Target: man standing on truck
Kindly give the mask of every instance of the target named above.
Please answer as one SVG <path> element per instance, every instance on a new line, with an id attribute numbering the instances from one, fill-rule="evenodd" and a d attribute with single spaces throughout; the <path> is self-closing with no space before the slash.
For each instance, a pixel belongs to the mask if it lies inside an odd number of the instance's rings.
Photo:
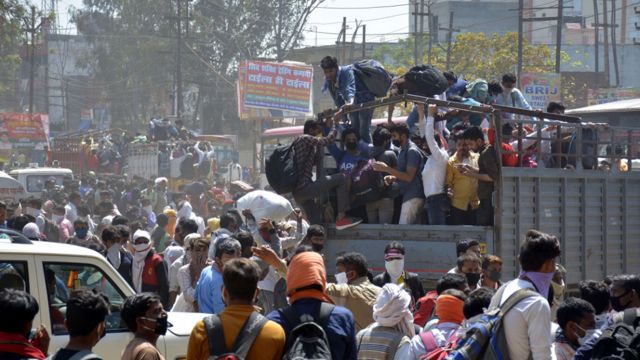
<path id="1" fill-rule="evenodd" d="M 337 207 L 336 228 L 340 230 L 355 226 L 361 223 L 363 219 L 346 217 L 346 212 L 349 208 L 350 204 L 347 186 L 349 177 L 342 173 L 327 175 L 322 175 L 323 148 L 335 142 L 336 132 L 336 123 L 340 121 L 340 112 L 333 119 L 329 120 L 330 130 L 326 137 L 322 137 L 322 125 L 314 120 L 307 120 L 304 125 L 303 135 L 295 139 L 293 144 L 294 150 L 294 161 L 298 178 L 297 185 L 292 194 L 297 203 L 302 207 L 312 223 L 317 224 L 321 223 L 323 211 L 316 203 L 316 199 L 334 189 L 336 190 Z M 312 181 L 313 169 L 316 165 L 316 180 Z"/>
<path id="2" fill-rule="evenodd" d="M 491 144 L 485 142 L 482 130 L 478 127 L 469 127 L 463 134 L 464 138 L 469 141 L 470 146 L 473 151 L 480 154 L 478 161 L 478 167 L 476 168 L 468 164 L 463 164 L 457 168 L 463 175 L 478 179 L 478 197 L 480 201 L 479 207 L 476 214 L 476 225 L 485 226 L 493 226 L 494 220 L 493 195 L 495 187 L 494 183 L 499 180 L 500 172 L 496 150 Z"/>
<path id="3" fill-rule="evenodd" d="M 335 57 L 327 56 L 321 60 L 321 67 L 325 75 L 326 80 L 322 92 L 329 91 L 337 107 L 350 106 L 354 104 L 367 102 L 375 99 L 375 97 L 355 75 L 351 66 L 339 66 L 337 59 Z M 371 143 L 370 127 L 373 113 L 373 109 L 367 109 L 353 113 L 349 116 L 351 121 L 352 127 L 359 133 L 359 137 L 366 143 Z"/>

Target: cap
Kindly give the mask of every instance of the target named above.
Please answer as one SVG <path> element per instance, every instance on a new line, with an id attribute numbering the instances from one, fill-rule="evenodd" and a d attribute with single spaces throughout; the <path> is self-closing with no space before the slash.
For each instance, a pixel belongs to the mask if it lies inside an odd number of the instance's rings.
<path id="1" fill-rule="evenodd" d="M 148 231 L 142 230 L 137 230 L 134 234 L 132 238 L 133 242 L 135 242 L 138 238 L 142 238 L 151 239 L 151 237 Z"/>

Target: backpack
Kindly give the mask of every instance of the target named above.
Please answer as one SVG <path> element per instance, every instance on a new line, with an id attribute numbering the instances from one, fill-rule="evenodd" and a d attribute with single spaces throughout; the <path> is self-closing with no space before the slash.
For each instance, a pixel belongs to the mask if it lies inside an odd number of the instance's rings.
<path id="1" fill-rule="evenodd" d="M 424 327 L 434 314 L 436 301 L 438 295 L 436 290 L 432 290 L 422 297 L 416 302 L 414 314 L 414 323 L 422 327 Z"/>
<path id="2" fill-rule="evenodd" d="M 352 69 L 355 76 L 366 86 L 367 90 L 377 97 L 382 97 L 386 96 L 392 82 L 392 77 L 377 60 L 361 60 L 356 62 L 352 65 Z"/>
<path id="3" fill-rule="evenodd" d="M 291 193 L 296 188 L 298 181 L 298 176 L 295 161 L 295 154 L 294 145 L 297 141 L 293 141 L 290 145 L 278 146 L 266 161 L 265 168 L 265 172 L 269 185 L 273 188 L 276 193 L 281 194 Z"/>
<path id="4" fill-rule="evenodd" d="M 508 349 L 502 322 L 505 314 L 511 310 L 518 303 L 526 298 L 539 295 L 529 288 L 520 289 L 513 294 L 500 306 L 500 302 L 507 286 L 505 283 L 496 293 L 492 299 L 489 309 L 474 322 L 468 325 L 466 330 L 457 343 L 455 350 L 451 352 L 447 358 L 449 360 L 501 360 L 509 358 Z"/>
<path id="5" fill-rule="evenodd" d="M 204 318 L 204 322 L 207 335 L 209 350 L 209 360 L 241 360 L 246 358 L 249 351 L 264 326 L 268 322 L 267 318 L 253 311 L 244 324 L 234 343 L 232 350 L 228 351 L 225 344 L 225 340 L 222 322 L 219 316 L 215 314 Z"/>
<path id="6" fill-rule="evenodd" d="M 594 345 L 591 354 L 591 359 L 598 360 L 636 360 L 640 359 L 640 329 L 637 328 L 637 323 L 639 319 L 637 315 L 637 309 L 625 309 L 623 317 L 623 323 L 617 323 L 605 329 Z"/>
<path id="7" fill-rule="evenodd" d="M 437 341 L 434 336 L 432 331 L 423 332 L 419 334 L 420 337 L 427 351 L 427 354 L 420 357 L 420 360 L 445 360 L 448 356 L 455 348 L 457 344 L 458 340 L 457 330 L 447 339 L 447 343 L 441 347 L 437 345 Z"/>
<path id="8" fill-rule="evenodd" d="M 328 339 L 323 327 L 327 325 L 330 316 L 335 306 L 331 304 L 322 302 L 320 307 L 318 316 L 314 317 L 307 314 L 300 316 L 294 308 L 290 306 L 282 311 L 287 322 L 292 330 L 287 335 L 287 345 L 283 360 L 331 360 L 332 358 Z"/>
<path id="9" fill-rule="evenodd" d="M 406 83 L 405 85 L 409 93 L 430 97 L 445 92 L 449 86 L 447 80 L 442 72 L 438 69 L 430 65 L 419 65 L 411 68 L 403 77 Z"/>
<path id="10" fill-rule="evenodd" d="M 44 227 L 43 232 L 46 237 L 46 240 L 50 242 L 60 242 L 60 237 L 59 226 L 52 221 L 50 220 L 45 217 L 44 219 L 45 223 Z"/>
<path id="11" fill-rule="evenodd" d="M 366 161 L 359 161 L 356 167 L 352 170 L 351 177 L 351 194 L 356 198 L 352 201 L 352 205 L 356 206 L 359 204 L 366 204 L 380 199 L 382 194 L 383 182 L 379 172 L 376 172 L 373 168 L 374 159 L 370 159 Z"/>

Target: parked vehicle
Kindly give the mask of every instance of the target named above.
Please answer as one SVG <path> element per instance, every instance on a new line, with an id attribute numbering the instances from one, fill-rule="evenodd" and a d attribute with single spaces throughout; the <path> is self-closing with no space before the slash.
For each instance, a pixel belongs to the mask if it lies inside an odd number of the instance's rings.
<path id="1" fill-rule="evenodd" d="M 127 329 L 120 316 L 120 308 L 126 298 L 134 294 L 133 290 L 103 256 L 92 250 L 78 246 L 46 242 L 32 242 L 22 236 L 9 230 L 0 230 L 0 288 L 11 286 L 27 291 L 37 299 L 40 309 L 34 320 L 34 324 L 44 324 L 51 333 L 50 353 L 68 343 L 68 335 L 64 325 L 67 299 L 71 291 L 82 289 L 95 289 L 101 291 L 109 298 L 111 305 L 111 313 L 106 320 L 106 335 L 93 350 L 105 359 L 119 359 L 122 351 L 133 336 Z M 195 323 L 203 318 L 206 314 L 190 313 L 170 313 L 168 320 L 171 325 L 166 335 L 158 338 L 157 347 L 166 359 L 181 359 L 186 357 L 189 336 Z"/>
<path id="2" fill-rule="evenodd" d="M 62 185 L 65 179 L 73 179 L 73 173 L 71 169 L 61 168 L 54 168 L 46 167 L 40 168 L 34 165 L 34 167 L 22 169 L 15 169 L 10 171 L 9 175 L 19 183 L 22 187 L 23 191 L 13 191 L 13 199 L 17 200 L 30 197 L 39 197 L 43 191 L 45 182 L 49 179 L 55 179 L 57 185 Z M 5 180 L 10 187 L 9 180 Z M 17 186 L 14 182 L 13 186 Z"/>

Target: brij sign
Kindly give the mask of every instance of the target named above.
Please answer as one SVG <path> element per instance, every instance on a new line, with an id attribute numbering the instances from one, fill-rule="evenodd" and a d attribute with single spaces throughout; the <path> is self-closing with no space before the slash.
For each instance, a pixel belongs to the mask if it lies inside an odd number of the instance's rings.
<path id="1" fill-rule="evenodd" d="M 520 80 L 522 92 L 528 103 L 535 109 L 541 109 L 546 110 L 548 103 L 553 101 L 560 102 L 562 97 L 561 94 L 561 78 L 560 74 L 554 73 L 537 74 L 535 73 L 523 73 Z"/>

